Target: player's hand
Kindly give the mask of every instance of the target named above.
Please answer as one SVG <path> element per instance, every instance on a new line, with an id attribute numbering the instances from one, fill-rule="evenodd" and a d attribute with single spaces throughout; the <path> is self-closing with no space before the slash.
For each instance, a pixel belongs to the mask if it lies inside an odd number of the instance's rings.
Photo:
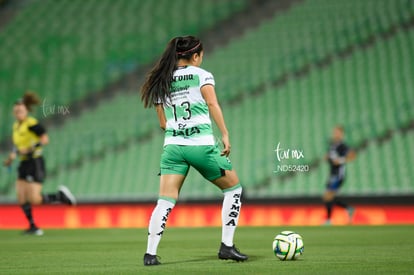
<path id="1" fill-rule="evenodd" d="M 347 155 L 346 157 L 347 161 L 351 161 L 355 160 L 356 156 L 356 155 L 355 151 L 351 150 Z"/>
<path id="2" fill-rule="evenodd" d="M 223 136 L 222 139 L 223 147 L 224 147 L 222 151 L 221 152 L 221 156 L 225 156 L 228 157 L 230 153 L 231 149 L 231 145 L 229 139 L 229 137 L 227 136 Z"/>
<path id="3" fill-rule="evenodd" d="M 10 167 L 13 161 L 16 157 L 16 153 L 15 152 L 11 152 L 6 160 L 4 160 L 3 165 L 7 167 Z"/>
<path id="4" fill-rule="evenodd" d="M 12 163 L 12 159 L 11 158 L 7 158 L 7 159 L 3 161 L 3 165 L 6 167 L 9 167 Z"/>

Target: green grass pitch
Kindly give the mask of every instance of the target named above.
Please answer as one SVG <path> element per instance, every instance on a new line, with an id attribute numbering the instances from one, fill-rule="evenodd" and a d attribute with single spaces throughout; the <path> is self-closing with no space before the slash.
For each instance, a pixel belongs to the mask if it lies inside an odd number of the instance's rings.
<path id="1" fill-rule="evenodd" d="M 412 274 L 414 267 L 414 226 L 334 226 L 330 227 L 239 227 L 236 232 L 235 242 L 241 251 L 249 255 L 251 259 L 241 263 L 217 260 L 217 252 L 220 242 L 221 228 L 167 228 L 158 251 L 162 264 L 158 266 L 143 266 L 142 258 L 146 248 L 146 229 L 94 229 L 72 230 L 45 230 L 45 235 L 40 237 L 32 236 L 22 236 L 20 232 L 15 230 L 0 230 L 0 274 L 157 274 L 293 274 Z M 294 230 L 303 236 L 306 252 L 296 261 L 280 261 L 272 254 L 272 242 L 275 235 L 283 230 Z"/>

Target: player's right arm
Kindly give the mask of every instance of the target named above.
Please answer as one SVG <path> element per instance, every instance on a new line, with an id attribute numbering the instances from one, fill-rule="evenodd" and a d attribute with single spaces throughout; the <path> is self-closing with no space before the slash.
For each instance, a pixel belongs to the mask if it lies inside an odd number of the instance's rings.
<path id="1" fill-rule="evenodd" d="M 3 165 L 7 167 L 8 166 L 10 166 L 13 161 L 16 157 L 16 149 L 12 149 L 14 150 L 9 154 L 7 159 L 5 161 L 4 159 Z"/>

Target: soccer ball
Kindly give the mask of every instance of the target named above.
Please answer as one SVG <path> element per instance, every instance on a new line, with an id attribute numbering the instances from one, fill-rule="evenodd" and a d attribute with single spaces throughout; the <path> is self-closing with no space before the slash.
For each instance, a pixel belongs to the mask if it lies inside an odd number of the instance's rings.
<path id="1" fill-rule="evenodd" d="M 296 260 L 299 256 L 303 254 L 304 250 L 304 245 L 302 237 L 298 234 L 294 232 L 290 231 L 283 231 L 277 235 L 274 239 L 273 244 L 273 251 L 275 255 L 281 260 Z"/>

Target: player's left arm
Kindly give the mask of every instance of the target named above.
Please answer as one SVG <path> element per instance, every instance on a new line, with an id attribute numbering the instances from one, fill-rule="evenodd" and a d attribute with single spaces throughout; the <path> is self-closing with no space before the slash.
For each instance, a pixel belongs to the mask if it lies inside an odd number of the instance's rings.
<path id="1" fill-rule="evenodd" d="M 39 143 L 35 144 L 34 147 L 36 147 L 46 145 L 49 143 L 49 137 L 47 133 L 45 128 L 40 124 L 36 124 L 34 125 L 29 127 L 29 130 L 36 134 L 39 138 Z"/>
<path id="2" fill-rule="evenodd" d="M 355 160 L 356 156 L 356 154 L 355 150 L 352 149 L 348 150 L 348 151 L 346 155 L 346 162 L 350 162 L 354 160 Z"/>
<path id="3" fill-rule="evenodd" d="M 49 142 L 49 138 L 48 134 L 44 134 L 39 137 L 40 141 L 39 143 L 43 146 L 48 144 Z"/>
<path id="4" fill-rule="evenodd" d="M 213 85 L 208 84 L 201 87 L 201 92 L 204 99 L 208 107 L 210 113 L 214 121 L 221 132 L 223 145 L 224 147 L 220 155 L 229 156 L 231 148 L 230 140 L 229 139 L 229 134 L 225 122 L 222 111 L 216 96 L 215 90 Z"/>
<path id="5" fill-rule="evenodd" d="M 335 165 L 341 165 L 354 160 L 356 158 L 356 154 L 354 150 L 349 148 L 349 147 L 344 144 L 338 148 L 338 155 L 334 158 L 332 160 Z"/>
<path id="6" fill-rule="evenodd" d="M 353 161 L 356 157 L 356 155 L 355 150 L 354 150 L 346 145 L 347 144 L 342 144 L 341 149 L 340 147 L 341 153 L 342 157 L 343 155 L 344 161 L 345 163 Z"/>

